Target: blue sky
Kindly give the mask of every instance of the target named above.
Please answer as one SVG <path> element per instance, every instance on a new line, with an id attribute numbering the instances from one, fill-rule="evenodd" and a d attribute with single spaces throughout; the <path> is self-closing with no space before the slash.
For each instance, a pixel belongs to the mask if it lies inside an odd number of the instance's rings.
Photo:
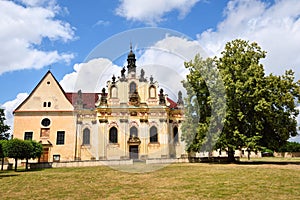
<path id="1" fill-rule="evenodd" d="M 105 58 L 89 63 L 85 63 L 87 57 L 97 47 L 103 47 L 103 42 L 108 41 L 108 45 L 114 36 L 118 36 L 127 31 L 152 27 L 156 29 L 175 31 L 187 37 L 188 41 L 182 37 L 168 37 L 151 40 L 153 47 L 164 49 L 172 48 L 182 52 L 192 52 L 196 47 L 194 42 L 198 43 L 209 56 L 219 55 L 227 41 L 239 38 L 257 42 L 267 52 L 267 58 L 262 62 L 265 66 L 266 73 L 282 74 L 285 69 L 293 69 L 298 80 L 300 78 L 300 70 L 296 70 L 300 64 L 300 1 L 296 0 L 191 0 L 116 0 L 112 1 L 82 0 L 75 1 L 65 0 L 16 0 L 12 1 L 0 0 L 0 47 L 0 90 L 2 94 L 0 98 L 0 105 L 6 109 L 8 123 L 12 125 L 12 111 L 33 89 L 49 68 L 66 91 L 71 91 L 81 69 L 86 81 L 94 71 L 96 63 L 105 63 L 110 67 L 108 72 L 117 73 L 125 57 L 110 61 Z M 145 65 L 155 60 L 164 62 L 167 57 L 162 53 L 154 53 L 150 51 L 139 51 L 141 46 L 141 39 L 137 39 L 138 35 L 125 38 L 129 41 L 124 41 L 119 45 L 115 45 L 109 50 L 129 48 L 129 43 L 132 42 L 140 65 Z M 141 38 L 149 41 L 150 34 L 146 35 Z M 180 68 L 176 62 L 171 64 Z M 152 57 L 151 61 L 145 56 Z M 177 70 L 177 74 L 183 73 Z"/>

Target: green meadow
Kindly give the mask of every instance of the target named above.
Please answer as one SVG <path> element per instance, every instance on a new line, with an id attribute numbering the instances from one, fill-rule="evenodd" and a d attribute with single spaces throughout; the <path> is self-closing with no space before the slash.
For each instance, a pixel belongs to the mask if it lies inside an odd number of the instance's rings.
<path id="1" fill-rule="evenodd" d="M 172 164 L 155 171 L 144 173 L 130 173 L 116 170 L 106 166 L 78 168 L 59 168 L 45 169 L 33 171 L 0 171 L 1 199 L 237 199 L 241 200 L 248 199 L 300 199 L 300 166 L 298 163 L 292 164 L 215 164 L 193 163 L 183 163 L 181 164 Z M 140 163 L 137 167 L 148 167 Z"/>

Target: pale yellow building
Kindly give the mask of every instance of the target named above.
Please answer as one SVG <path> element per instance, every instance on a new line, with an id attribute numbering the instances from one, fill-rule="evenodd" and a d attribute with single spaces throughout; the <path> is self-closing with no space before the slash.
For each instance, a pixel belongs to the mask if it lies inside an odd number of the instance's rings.
<path id="1" fill-rule="evenodd" d="M 137 73 L 135 55 L 131 49 L 127 59 L 127 69 L 121 69 L 119 78 L 114 76 L 107 83 L 100 93 L 83 93 L 79 91 L 75 93 L 66 93 L 49 70 L 24 102 L 17 107 L 14 112 L 14 137 L 22 139 L 33 139 L 43 144 L 44 153 L 39 161 L 46 162 L 84 160 L 105 160 L 138 159 L 142 160 L 168 158 L 179 158 L 186 155 L 184 143 L 180 140 L 181 134 L 180 128 L 183 117 L 183 103 L 180 91 L 176 103 L 167 97 L 152 76 L 148 79 L 145 78 L 144 69 Z"/>

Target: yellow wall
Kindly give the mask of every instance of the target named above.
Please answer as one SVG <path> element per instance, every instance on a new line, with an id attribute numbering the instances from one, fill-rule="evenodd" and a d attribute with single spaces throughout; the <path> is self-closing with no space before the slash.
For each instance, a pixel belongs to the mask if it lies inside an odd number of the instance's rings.
<path id="1" fill-rule="evenodd" d="M 33 137 L 32 139 L 42 143 L 45 147 L 49 147 L 48 161 L 52 161 L 54 155 L 60 155 L 60 161 L 69 160 L 73 160 L 75 155 L 74 150 L 76 131 L 76 120 L 73 111 L 73 106 L 67 99 L 64 94 L 64 93 L 53 76 L 49 71 L 29 96 L 17 109 L 14 114 L 14 130 L 13 134 L 15 138 L 24 139 L 24 132 L 33 132 Z M 57 135 L 57 131 L 65 131 L 65 140 L 63 145 L 56 145 Z M 41 128 L 50 128 L 50 135 L 46 138 L 41 136 Z M 40 122 L 45 118 L 49 118 L 51 122 L 49 126 L 45 127 Z M 44 108 L 44 102 L 46 102 L 46 106 Z M 49 101 L 51 105 L 47 105 Z"/>

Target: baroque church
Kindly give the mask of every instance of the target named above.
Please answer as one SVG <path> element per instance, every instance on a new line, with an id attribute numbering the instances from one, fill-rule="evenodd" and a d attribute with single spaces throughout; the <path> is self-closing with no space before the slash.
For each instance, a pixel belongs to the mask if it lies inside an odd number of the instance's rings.
<path id="1" fill-rule="evenodd" d="M 84 93 L 80 90 L 75 93 L 65 92 L 51 72 L 47 72 L 30 94 L 14 111 L 14 137 L 26 140 L 33 139 L 43 144 L 43 153 L 39 162 L 53 162 L 95 160 L 119 160 L 130 159 L 137 160 L 179 158 L 186 156 L 185 145 L 180 139 L 181 135 L 181 123 L 184 117 L 182 94 L 179 90 L 177 100 L 171 100 L 164 92 L 163 88 L 159 88 L 159 83 L 151 76 L 148 80 L 143 69 L 137 73 L 135 56 L 131 47 L 127 59 L 127 67 L 122 68 L 118 77 L 112 76 L 100 93 Z"/>

